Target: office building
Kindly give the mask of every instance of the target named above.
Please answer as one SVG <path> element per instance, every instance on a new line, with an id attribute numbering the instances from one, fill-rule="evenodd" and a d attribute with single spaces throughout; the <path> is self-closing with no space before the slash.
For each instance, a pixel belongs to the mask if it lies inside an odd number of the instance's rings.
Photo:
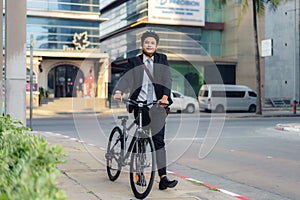
<path id="1" fill-rule="evenodd" d="M 160 42 L 158 51 L 167 54 L 172 74 L 173 84 L 172 88 L 188 95 L 197 95 L 201 84 L 208 83 L 245 84 L 253 88 L 255 87 L 255 59 L 250 61 L 239 54 L 250 50 L 253 55 L 253 49 L 249 50 L 249 46 L 252 47 L 254 43 L 246 44 L 253 40 L 238 40 L 249 31 L 254 29 L 248 28 L 239 30 L 237 22 L 240 8 L 240 1 L 229 1 L 225 8 L 215 4 L 211 1 L 207 0 L 168 0 L 158 1 L 136 0 L 100 0 L 100 7 L 101 17 L 110 19 L 100 24 L 100 32 L 101 48 L 108 52 L 112 62 L 112 81 L 109 90 L 111 92 L 123 69 L 126 58 L 134 56 L 140 52 L 141 48 L 140 36 L 145 30 L 152 29 L 156 31 L 160 36 Z"/>
<path id="2" fill-rule="evenodd" d="M 99 24 L 106 19 L 99 18 L 99 0 L 59 0 L 55 1 L 49 0 L 27 0 L 27 77 L 29 81 L 30 57 L 30 46 L 32 43 L 33 49 L 33 79 L 37 89 L 42 87 L 47 96 L 56 98 L 73 97 L 85 97 L 96 96 L 100 98 L 107 98 L 105 84 L 109 80 L 105 80 L 107 76 L 104 69 L 108 64 L 108 55 L 100 51 L 99 32 Z M 99 80 L 105 86 L 98 87 Z M 29 40 L 33 36 L 33 43 Z"/>

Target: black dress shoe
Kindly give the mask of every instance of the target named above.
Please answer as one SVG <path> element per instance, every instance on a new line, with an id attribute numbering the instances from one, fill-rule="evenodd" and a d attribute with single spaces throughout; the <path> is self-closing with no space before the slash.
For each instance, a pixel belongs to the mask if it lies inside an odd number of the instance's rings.
<path id="1" fill-rule="evenodd" d="M 163 177 L 163 179 L 162 177 L 159 183 L 159 188 L 160 190 L 164 190 L 168 188 L 172 188 L 176 186 L 178 182 L 179 181 L 175 180 L 170 181 L 167 177 Z"/>
<path id="2" fill-rule="evenodd" d="M 136 174 L 136 184 L 140 186 L 146 186 L 147 182 L 146 183 L 146 179 L 143 173 L 139 174 Z"/>

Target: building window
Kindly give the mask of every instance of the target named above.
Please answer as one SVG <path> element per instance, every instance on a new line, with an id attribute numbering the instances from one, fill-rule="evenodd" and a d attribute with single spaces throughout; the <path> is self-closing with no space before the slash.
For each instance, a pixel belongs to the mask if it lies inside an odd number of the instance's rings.
<path id="1" fill-rule="evenodd" d="M 99 0 L 55 0 L 57 1 L 49 0 L 27 0 L 27 7 L 28 9 L 39 10 L 51 10 L 68 11 L 93 12 L 99 12 Z"/>
<path id="2" fill-rule="evenodd" d="M 222 32 L 217 30 L 203 30 L 202 33 L 201 44 L 203 48 L 207 51 L 210 56 L 222 56 Z"/>
<path id="3" fill-rule="evenodd" d="M 72 43 L 75 32 L 79 34 L 86 31 L 88 36 L 89 45 L 87 48 L 100 48 L 99 35 L 99 22 L 84 21 L 80 21 L 63 19 L 55 19 L 32 17 L 27 17 L 27 44 L 30 44 L 30 35 L 33 34 L 35 43 L 34 49 L 63 49 L 63 46 L 66 45 L 69 47 L 74 47 L 74 44 Z"/>
<path id="4" fill-rule="evenodd" d="M 26 82 L 29 83 L 30 83 L 30 69 L 28 68 L 26 68 Z M 33 83 L 37 83 L 37 79 L 36 74 L 33 70 Z"/>
<path id="5" fill-rule="evenodd" d="M 223 22 L 223 14 L 221 4 L 217 4 L 210 0 L 205 0 L 205 21 L 208 22 Z"/>
<path id="6" fill-rule="evenodd" d="M 101 17 L 105 18 L 109 18 L 110 20 L 100 24 L 101 34 L 103 36 L 128 25 L 131 24 L 148 16 L 148 1 L 142 0 L 129 0 L 115 7 L 110 10 L 105 10 L 103 13 L 101 10 Z"/>

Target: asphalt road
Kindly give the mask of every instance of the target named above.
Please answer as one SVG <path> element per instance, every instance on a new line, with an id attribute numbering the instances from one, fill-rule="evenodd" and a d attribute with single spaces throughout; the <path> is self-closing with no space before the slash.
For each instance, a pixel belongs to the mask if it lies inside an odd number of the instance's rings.
<path id="1" fill-rule="evenodd" d="M 199 114 L 170 114 L 167 121 L 167 131 L 166 140 L 168 156 L 168 169 L 175 172 L 210 184 L 226 190 L 240 194 L 251 199 L 260 200 L 293 200 L 300 199 L 299 185 L 300 181 L 300 134 L 298 133 L 279 131 L 275 129 L 275 125 L 279 123 L 298 123 L 300 118 L 227 118 L 221 115 Z M 104 115 L 100 116 L 92 115 L 70 115 L 56 118 L 33 119 L 33 129 L 37 131 L 47 131 L 59 133 L 77 138 L 106 148 L 107 137 L 113 126 L 119 123 L 115 115 Z"/>

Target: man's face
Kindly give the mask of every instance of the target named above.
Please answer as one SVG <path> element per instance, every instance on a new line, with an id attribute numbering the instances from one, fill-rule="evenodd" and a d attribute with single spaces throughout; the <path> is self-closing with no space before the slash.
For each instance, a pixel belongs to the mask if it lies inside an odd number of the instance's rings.
<path id="1" fill-rule="evenodd" d="M 157 43 L 155 39 L 156 38 L 150 37 L 149 37 L 145 38 L 145 39 L 142 46 L 143 50 L 148 54 L 152 55 L 157 49 Z"/>

